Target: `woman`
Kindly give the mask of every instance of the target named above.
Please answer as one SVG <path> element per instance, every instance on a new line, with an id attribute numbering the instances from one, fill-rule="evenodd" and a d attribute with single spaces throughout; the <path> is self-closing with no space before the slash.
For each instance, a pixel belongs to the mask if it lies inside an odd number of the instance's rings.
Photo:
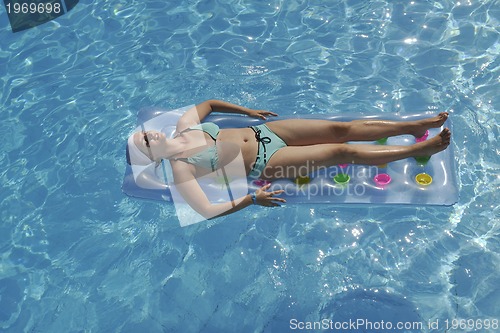
<path id="1" fill-rule="evenodd" d="M 254 110 L 219 100 L 208 100 L 187 111 L 178 121 L 176 135 L 171 139 L 160 132 L 152 131 L 135 133 L 129 139 L 129 154 L 134 157 L 134 164 L 146 164 L 163 159 L 170 159 L 176 187 L 191 207 L 206 218 L 210 218 L 229 214 L 253 204 L 265 206 L 277 206 L 286 200 L 275 196 L 284 191 L 268 191 L 270 185 L 264 186 L 255 192 L 225 203 L 211 204 L 196 179 L 217 169 L 222 160 L 220 145 L 229 144 L 235 145 L 241 152 L 246 175 L 250 177 L 270 180 L 280 178 L 293 178 L 306 175 L 318 168 L 347 163 L 369 165 L 378 165 L 410 157 L 429 156 L 446 149 L 450 142 L 451 132 L 446 128 L 431 139 L 408 146 L 394 146 L 361 144 L 351 145 L 343 144 L 349 141 L 370 141 L 391 136 L 409 134 L 419 137 L 423 136 L 427 129 L 441 127 L 448 117 L 448 113 L 442 112 L 437 116 L 421 120 L 402 122 L 378 120 L 356 120 L 348 122 L 339 122 L 324 120 L 293 119 L 268 122 L 262 125 L 245 128 L 220 129 L 216 124 L 201 122 L 212 112 L 236 113 L 266 120 L 268 116 L 278 116 L 273 112 L 261 110 Z"/>

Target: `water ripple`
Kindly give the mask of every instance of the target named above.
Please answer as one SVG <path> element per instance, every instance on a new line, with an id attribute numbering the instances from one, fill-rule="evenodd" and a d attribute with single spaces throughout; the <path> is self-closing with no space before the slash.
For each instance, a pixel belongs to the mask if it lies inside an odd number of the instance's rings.
<path id="1" fill-rule="evenodd" d="M 15 331 L 129 330 L 160 331 L 182 327 L 186 331 L 285 331 L 290 319 L 317 320 L 337 314 L 342 319 L 354 314 L 381 316 L 380 309 L 414 320 L 498 317 L 499 269 L 498 152 L 499 68 L 499 10 L 495 1 L 468 2 L 336 1 L 270 1 L 266 2 L 235 0 L 167 2 L 155 1 L 120 1 L 79 5 L 65 16 L 22 33 L 1 32 L 0 47 L 1 78 L 0 149 L 0 259 L 0 328 Z M 252 107 L 269 109 L 283 114 L 350 113 L 409 113 L 448 110 L 454 123 L 453 145 L 461 190 L 459 203 L 452 207 L 334 207 L 327 205 L 305 205 L 269 210 L 252 207 L 237 216 L 179 229 L 173 207 L 124 197 L 119 188 L 125 167 L 123 152 L 126 137 L 135 125 L 137 109 L 147 106 L 177 107 L 215 97 Z"/>

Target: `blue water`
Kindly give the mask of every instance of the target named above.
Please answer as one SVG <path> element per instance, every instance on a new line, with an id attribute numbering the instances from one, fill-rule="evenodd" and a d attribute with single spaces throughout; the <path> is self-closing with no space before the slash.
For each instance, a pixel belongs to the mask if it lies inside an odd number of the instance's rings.
<path id="1" fill-rule="evenodd" d="M 82 1 L 65 16 L 23 32 L 12 34 L 3 5 L 0 11 L 0 217 L 0 332 L 293 332 L 290 322 L 306 324 L 325 319 L 341 323 L 363 318 L 375 322 L 423 322 L 423 327 L 390 332 L 445 332 L 445 321 L 474 320 L 472 325 L 447 332 L 500 332 L 485 324 L 500 319 L 499 119 L 500 101 L 500 3 L 496 1 L 366 1 L 354 0 L 232 1 Z M 151 106 L 174 108 L 214 98 L 283 114 L 409 114 L 426 111 L 449 111 L 454 125 L 453 142 L 460 189 L 460 201 L 453 207 L 292 205 L 274 209 L 253 206 L 232 216 L 184 228 L 179 227 L 173 205 L 136 200 L 123 195 L 120 188 L 125 167 L 124 146 L 140 108 Z M 362 327 L 337 332 L 383 332 Z M 438 321 L 439 328 L 427 325 Z"/>

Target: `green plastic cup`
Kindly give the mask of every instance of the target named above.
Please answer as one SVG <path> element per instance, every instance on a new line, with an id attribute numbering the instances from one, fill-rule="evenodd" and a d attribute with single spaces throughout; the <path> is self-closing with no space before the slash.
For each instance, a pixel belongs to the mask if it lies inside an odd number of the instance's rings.
<path id="1" fill-rule="evenodd" d="M 349 175 L 342 173 L 340 173 L 335 176 L 334 177 L 333 179 L 335 183 L 343 185 L 343 184 L 347 184 L 350 180 L 350 179 Z"/>
<path id="2" fill-rule="evenodd" d="M 421 156 L 419 157 L 414 157 L 417 162 L 418 163 L 423 165 L 428 164 L 426 163 L 430 160 L 431 156 Z"/>

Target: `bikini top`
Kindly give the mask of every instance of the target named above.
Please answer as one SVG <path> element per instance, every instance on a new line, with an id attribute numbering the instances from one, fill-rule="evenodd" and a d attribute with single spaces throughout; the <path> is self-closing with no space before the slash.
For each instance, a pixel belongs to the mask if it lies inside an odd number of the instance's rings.
<path id="1" fill-rule="evenodd" d="M 186 158 L 176 158 L 175 160 L 183 161 L 190 164 L 208 169 L 215 171 L 217 167 L 219 161 L 217 152 L 217 148 L 215 145 L 205 149 L 198 153 Z M 179 133 L 180 134 L 188 131 L 195 130 L 200 130 L 207 133 L 215 142 L 219 133 L 219 126 L 211 122 L 203 123 L 188 128 Z"/>

